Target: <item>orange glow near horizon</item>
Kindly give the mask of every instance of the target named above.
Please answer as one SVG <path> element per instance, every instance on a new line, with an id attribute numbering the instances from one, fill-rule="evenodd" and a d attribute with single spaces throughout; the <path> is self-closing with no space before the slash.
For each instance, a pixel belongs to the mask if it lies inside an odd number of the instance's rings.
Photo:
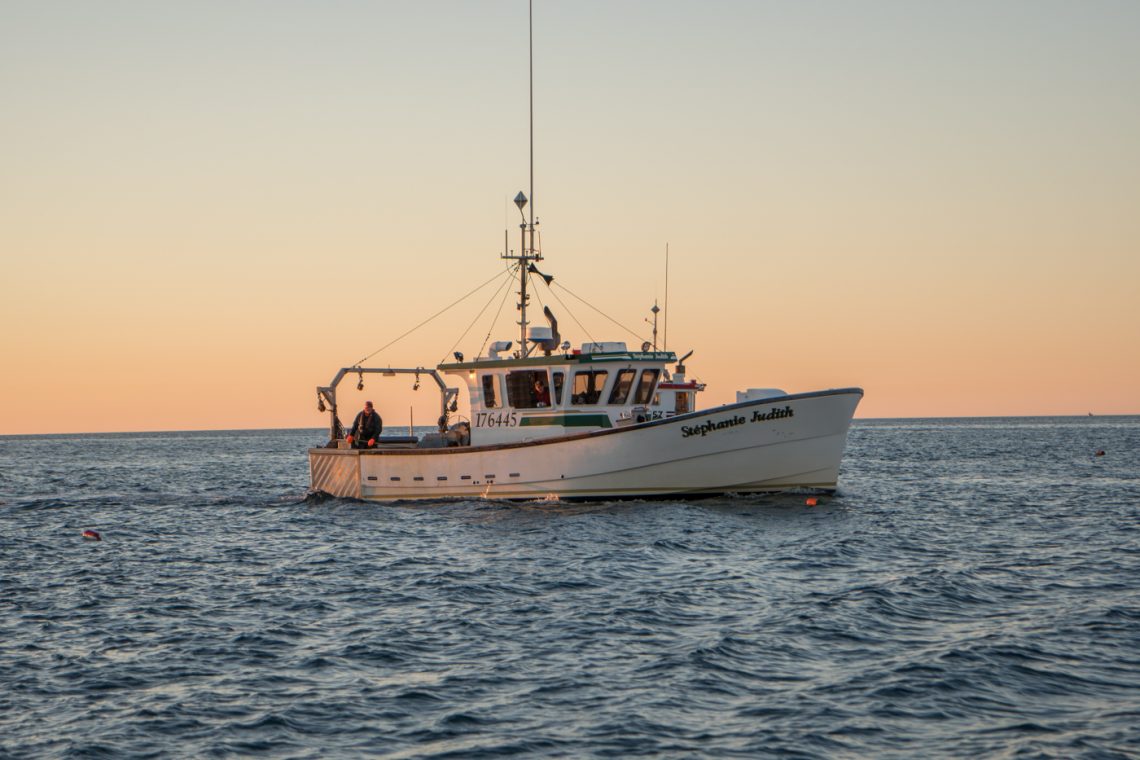
<path id="1" fill-rule="evenodd" d="M 629 334 L 559 288 L 560 303 L 540 284 L 532 318 L 548 303 L 569 341 L 647 339 L 649 307 L 665 304 L 664 248 L 670 246 L 668 349 L 693 353 L 688 374 L 708 384 L 704 404 L 730 403 L 746 387 L 779 387 L 791 392 L 858 385 L 866 390 L 857 418 L 1140 414 L 1140 52 L 1134 44 L 1140 5 L 964 7 L 951 3 L 906 7 L 770 7 L 727 0 L 721 8 L 674 2 L 614 6 L 535 3 L 536 205 L 546 259 L 539 268 L 637 334 Z M 398 4 L 336 9 L 253 2 L 236 7 L 135 5 L 129 19 L 85 3 L 63 1 L 3 10 L 0 40 L 8 56 L 0 206 L 1 434 L 324 427 L 313 388 L 499 272 L 504 228 L 517 248 L 516 191 L 527 188 L 525 5 Z M 493 284 L 371 360 L 373 366 L 434 366 L 455 348 L 474 358 L 484 338 L 518 340 L 511 295 L 491 332 Z M 371 397 L 389 429 L 438 417 L 436 390 L 401 377 L 342 387 L 342 420 Z"/>

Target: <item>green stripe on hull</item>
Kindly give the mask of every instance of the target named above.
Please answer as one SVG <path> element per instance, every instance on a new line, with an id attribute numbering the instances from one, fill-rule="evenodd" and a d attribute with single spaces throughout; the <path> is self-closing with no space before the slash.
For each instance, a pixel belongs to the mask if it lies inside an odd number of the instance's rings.
<path id="1" fill-rule="evenodd" d="M 519 427 L 531 426 L 593 427 L 611 428 L 612 426 L 609 416 L 604 414 L 582 414 L 572 415 L 560 414 L 562 415 L 522 417 Z"/>

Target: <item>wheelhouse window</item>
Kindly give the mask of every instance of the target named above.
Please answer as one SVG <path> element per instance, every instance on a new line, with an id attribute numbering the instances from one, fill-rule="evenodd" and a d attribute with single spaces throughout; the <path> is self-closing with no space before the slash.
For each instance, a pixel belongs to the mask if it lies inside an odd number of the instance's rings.
<path id="1" fill-rule="evenodd" d="M 618 372 L 608 403 L 612 405 L 623 405 L 627 402 L 636 372 L 632 369 L 623 369 Z"/>
<path id="2" fill-rule="evenodd" d="M 508 402 L 511 407 L 520 409 L 549 407 L 551 403 L 547 370 L 526 370 L 507 373 L 506 377 Z"/>
<path id="3" fill-rule="evenodd" d="M 553 373 L 553 377 L 554 403 L 558 405 L 562 405 L 562 399 L 565 374 L 561 371 L 557 371 Z"/>
<path id="4" fill-rule="evenodd" d="M 496 377 L 493 375 L 483 375 L 482 378 L 483 403 L 485 408 L 497 408 L 499 405 L 496 390 Z"/>
<path id="5" fill-rule="evenodd" d="M 573 392 L 571 401 L 575 405 L 598 404 L 608 376 L 608 371 L 599 370 L 597 371 L 582 371 L 574 373 L 573 384 Z"/>
<path id="6" fill-rule="evenodd" d="M 642 372 L 639 381 L 634 397 L 634 403 L 639 405 L 648 404 L 651 397 L 656 386 L 659 374 L 659 369 L 647 369 Z"/>

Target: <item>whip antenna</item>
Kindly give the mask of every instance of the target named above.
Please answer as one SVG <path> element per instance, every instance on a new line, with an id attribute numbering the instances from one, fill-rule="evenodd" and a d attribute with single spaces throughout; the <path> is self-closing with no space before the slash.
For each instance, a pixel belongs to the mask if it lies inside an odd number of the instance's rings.
<path id="1" fill-rule="evenodd" d="M 665 273 L 665 304 L 664 309 L 663 350 L 667 350 L 667 335 L 668 313 L 668 285 L 669 263 L 669 244 L 666 242 Z"/>

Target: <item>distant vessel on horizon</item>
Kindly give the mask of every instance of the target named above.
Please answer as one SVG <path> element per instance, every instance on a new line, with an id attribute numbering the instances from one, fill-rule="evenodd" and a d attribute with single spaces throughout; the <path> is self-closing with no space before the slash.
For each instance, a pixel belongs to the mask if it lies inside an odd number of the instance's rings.
<path id="1" fill-rule="evenodd" d="M 836 490 L 839 468 L 852 418 L 864 391 L 856 387 L 791 394 L 768 387 L 739 391 L 735 403 L 697 410 L 697 394 L 706 387 L 687 376 L 684 357 L 657 345 L 655 304 L 653 340 L 632 351 L 621 341 L 582 342 L 575 348 L 562 338 L 553 311 L 543 308 L 549 326 L 532 325 L 528 318 L 529 290 L 555 279 L 535 268 L 544 259 L 536 238 L 534 204 L 520 191 L 514 200 L 522 216 L 520 252 L 503 250 L 512 278 L 518 276 L 518 340 L 497 340 L 471 361 L 455 351 L 455 361 L 411 368 L 350 366 L 340 368 L 327 386 L 317 386 L 318 409 L 330 413 L 329 444 L 308 450 L 312 490 L 334 496 L 379 501 L 452 498 L 541 499 L 602 499 L 626 497 L 697 496 L 806 489 L 825 492 Z M 421 436 L 380 437 L 373 448 L 352 448 L 338 417 L 337 387 L 345 377 L 355 375 L 362 389 L 364 374 L 409 375 L 433 380 L 440 392 L 438 431 Z M 455 418 L 461 382 L 470 405 L 470 418 Z M 533 101 L 532 97 L 530 171 L 533 200 Z M 449 387 L 443 376 L 459 382 Z"/>

